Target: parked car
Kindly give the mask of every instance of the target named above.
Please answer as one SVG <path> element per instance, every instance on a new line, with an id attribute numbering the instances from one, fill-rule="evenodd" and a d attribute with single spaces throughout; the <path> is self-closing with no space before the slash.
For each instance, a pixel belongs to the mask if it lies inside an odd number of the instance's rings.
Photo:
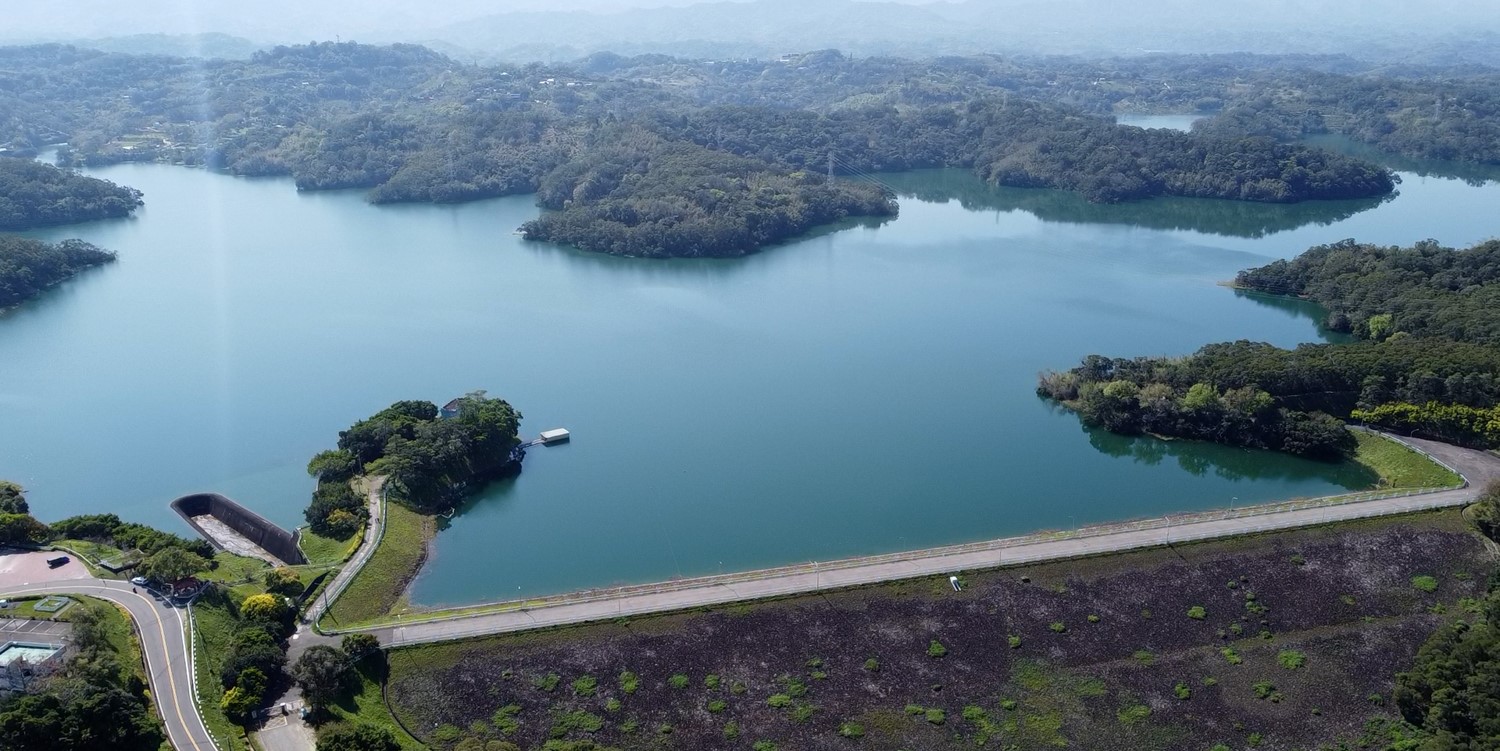
<path id="1" fill-rule="evenodd" d="M 145 577 L 141 576 L 137 576 L 130 580 L 131 584 L 138 586 L 149 586 L 149 580 Z"/>
<path id="2" fill-rule="evenodd" d="M 70 556 L 58 556 L 47 560 L 48 568 L 56 568 L 66 564 L 70 561 Z"/>

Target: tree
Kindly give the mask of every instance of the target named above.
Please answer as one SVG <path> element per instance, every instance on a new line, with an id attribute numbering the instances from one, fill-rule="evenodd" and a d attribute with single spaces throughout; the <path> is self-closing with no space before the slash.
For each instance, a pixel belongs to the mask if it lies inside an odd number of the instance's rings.
<path id="1" fill-rule="evenodd" d="M 245 721 L 263 702 L 268 683 L 267 675 L 259 669 L 252 666 L 241 671 L 236 678 L 234 686 L 226 691 L 221 701 L 221 707 L 229 717 L 238 721 Z"/>
<path id="2" fill-rule="evenodd" d="M 0 513 L 0 545 L 17 545 L 40 544 L 45 542 L 50 538 L 50 533 L 47 527 L 26 513 Z"/>
<path id="3" fill-rule="evenodd" d="M 266 676 L 280 675 L 287 657 L 274 635 L 263 625 L 259 624 L 241 629 L 234 634 L 221 674 L 223 685 L 227 687 L 237 685 L 241 673 L 253 669 Z"/>
<path id="4" fill-rule="evenodd" d="M 229 689 L 222 695 L 220 709 L 232 720 L 242 723 L 249 718 L 258 706 L 260 699 L 252 695 L 247 691 L 237 686 Z"/>
<path id="5" fill-rule="evenodd" d="M 378 638 L 371 634 L 358 633 L 343 635 L 340 646 L 341 651 L 352 660 L 357 660 L 380 650 L 380 644 Z"/>
<path id="6" fill-rule="evenodd" d="M 24 497 L 24 491 L 22 487 L 9 481 L 0 480 L 0 514 L 30 514 L 29 506 Z"/>
<path id="7" fill-rule="evenodd" d="M 318 731 L 316 751 L 400 751 L 400 746 L 392 732 L 384 728 L 364 723 L 339 723 L 326 726 Z"/>
<path id="8" fill-rule="evenodd" d="M 1471 508 L 1472 518 L 1484 533 L 1492 539 L 1500 540 L 1500 480 L 1493 480 L 1487 486 Z"/>
<path id="9" fill-rule="evenodd" d="M 347 658 L 340 649 L 324 645 L 318 645 L 309 648 L 293 667 L 292 673 L 313 708 L 320 709 L 335 699 L 342 689 L 346 678 L 348 665 Z"/>
<path id="10" fill-rule="evenodd" d="M 361 468 L 358 459 L 352 452 L 341 449 L 322 451 L 313 457 L 307 468 L 308 473 L 317 479 L 319 483 L 332 483 L 347 482 L 357 474 Z"/>
<path id="11" fill-rule="evenodd" d="M 240 605 L 240 614 L 248 620 L 278 622 L 287 614 L 288 608 L 284 598 L 278 595 L 266 593 L 247 596 Z"/>
<path id="12" fill-rule="evenodd" d="M 141 574 L 164 582 L 172 582 L 192 576 L 209 568 L 210 563 L 206 558 L 178 547 L 167 547 L 146 558 L 138 567 Z"/>
<path id="13" fill-rule="evenodd" d="M 301 583 L 300 576 L 296 570 L 288 567 L 279 567 L 266 572 L 264 576 L 264 583 L 267 589 L 280 594 L 293 595 L 300 594 L 303 588 Z"/>

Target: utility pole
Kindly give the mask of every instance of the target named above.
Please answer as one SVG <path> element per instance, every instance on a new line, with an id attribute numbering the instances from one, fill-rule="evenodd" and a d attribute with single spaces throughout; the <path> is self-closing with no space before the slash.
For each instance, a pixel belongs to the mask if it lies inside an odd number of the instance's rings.
<path id="1" fill-rule="evenodd" d="M 834 151 L 830 151 L 828 157 L 828 168 L 827 176 L 830 181 L 832 181 L 834 177 L 835 165 Z"/>

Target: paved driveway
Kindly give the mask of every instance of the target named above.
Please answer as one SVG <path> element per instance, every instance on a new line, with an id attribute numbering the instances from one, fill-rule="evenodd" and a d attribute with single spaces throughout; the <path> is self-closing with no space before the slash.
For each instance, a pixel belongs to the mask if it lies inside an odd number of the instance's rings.
<path id="1" fill-rule="evenodd" d="M 290 714 L 285 717 L 275 712 L 256 733 L 256 739 L 263 751 L 312 751 L 316 746 L 315 733 L 299 719 L 298 710 L 302 702 L 298 701 L 295 706 L 290 708 Z"/>
<path id="2" fill-rule="evenodd" d="M 24 551 L 11 548 L 0 548 L 0 588 L 58 581 L 67 581 L 90 578 L 90 572 L 74 555 L 62 552 Z M 45 561 L 49 559 L 65 555 L 70 559 L 68 563 L 56 568 L 50 568 Z"/>

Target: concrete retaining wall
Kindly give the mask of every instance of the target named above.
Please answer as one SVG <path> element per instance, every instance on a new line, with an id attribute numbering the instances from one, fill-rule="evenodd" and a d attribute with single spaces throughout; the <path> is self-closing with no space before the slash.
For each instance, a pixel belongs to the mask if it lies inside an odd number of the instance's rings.
<path id="1" fill-rule="evenodd" d="M 198 533 L 217 547 L 223 548 L 195 519 L 201 516 L 212 516 L 227 526 L 284 563 L 291 565 L 304 564 L 306 560 L 297 543 L 297 537 L 230 499 L 217 493 L 199 493 L 181 497 L 171 502 L 171 507 Z"/>

